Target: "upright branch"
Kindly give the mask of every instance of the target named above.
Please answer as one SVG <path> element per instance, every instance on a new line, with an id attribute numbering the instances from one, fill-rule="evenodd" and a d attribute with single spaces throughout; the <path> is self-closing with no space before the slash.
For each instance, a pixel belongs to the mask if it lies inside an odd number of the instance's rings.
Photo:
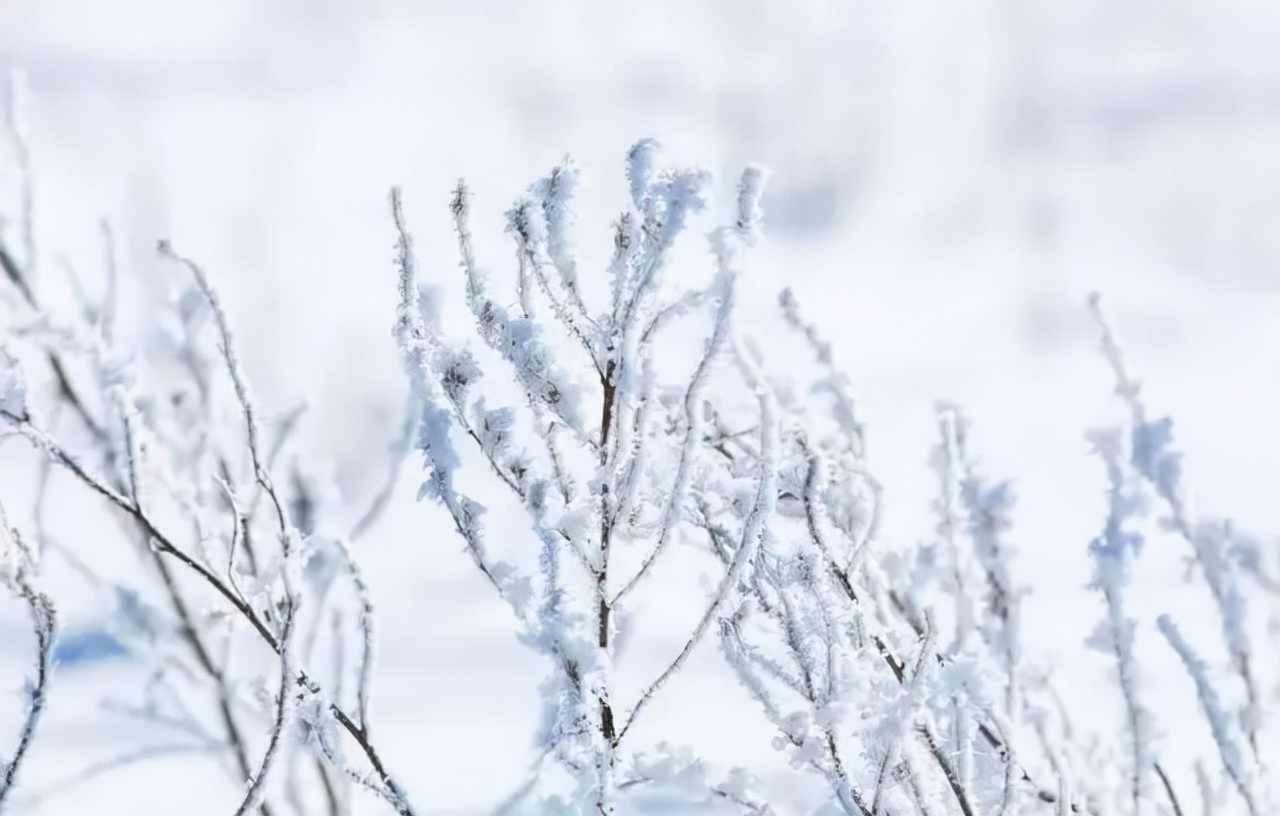
<path id="1" fill-rule="evenodd" d="M 1152 420 L 1141 398 L 1141 384 L 1130 376 L 1120 348 L 1103 313 L 1099 296 L 1095 293 L 1089 297 L 1089 309 L 1099 331 L 1101 353 L 1111 369 L 1115 382 L 1115 393 L 1125 405 L 1130 415 L 1128 470 L 1156 496 L 1169 513 L 1161 521 L 1189 545 L 1195 562 L 1216 606 L 1233 669 L 1245 687 L 1246 703 L 1237 714 L 1255 759 L 1260 759 L 1259 728 L 1262 701 L 1254 668 L 1255 656 L 1245 627 L 1245 596 L 1240 577 L 1250 572 L 1263 587 L 1274 588 L 1276 582 L 1262 571 L 1263 557 L 1260 544 L 1236 533 L 1228 520 L 1210 518 L 1194 519 L 1184 496 L 1181 454 L 1173 448 L 1173 419 L 1168 417 Z"/>
<path id="2" fill-rule="evenodd" d="M 217 294 L 203 270 L 190 259 L 177 253 L 168 241 L 162 240 L 157 244 L 159 253 L 180 263 L 190 271 L 200 292 L 207 301 L 216 323 L 223 359 L 243 416 L 246 434 L 246 441 L 255 480 L 271 501 L 275 511 L 285 558 L 288 559 L 288 534 L 289 525 L 280 499 L 272 485 L 269 473 L 261 452 L 259 425 L 254 405 L 249 393 L 233 343 L 233 337 L 228 321 Z"/>
<path id="3" fill-rule="evenodd" d="M 393 217 L 399 237 L 400 303 L 396 333 L 413 389 L 423 406 L 418 436 L 428 475 L 420 493 L 444 505 L 478 569 L 520 617 L 526 643 L 549 658 L 554 669 L 543 690 L 549 706 L 539 734 L 539 756 L 552 759 L 578 780 L 578 803 L 586 811 L 611 814 L 622 792 L 657 782 L 631 772 L 618 750 L 640 712 L 681 666 L 714 622 L 731 590 L 748 568 L 768 512 L 739 540 L 737 561 L 730 566 L 679 653 L 642 693 L 625 717 L 613 693 L 612 673 L 620 655 L 619 614 L 636 589 L 648 580 L 692 509 L 695 473 L 706 460 L 708 383 L 732 333 L 733 283 L 740 253 L 758 225 L 757 201 L 764 175 L 752 167 L 744 176 L 738 223 L 713 235 L 718 268 L 706 289 L 671 293 L 663 279 L 672 247 L 692 216 L 705 206 L 708 176 L 702 171 L 657 169 L 657 143 L 645 139 L 628 154 L 627 174 L 633 206 L 617 220 L 607 307 L 595 310 L 582 289 L 569 235 L 578 170 L 567 160 L 527 190 L 507 213 L 507 229 L 516 245 L 515 291 L 521 314 L 512 316 L 477 258 L 470 227 L 471 194 L 461 182 L 449 202 L 463 275 L 464 298 L 485 349 L 476 352 L 441 335 L 434 296 L 424 301 L 398 191 L 392 193 Z M 501 560 L 487 548 L 482 521 L 486 508 L 459 489 L 456 476 L 462 464 L 453 437 L 468 439 L 487 469 L 523 508 L 538 568 L 522 568 L 518 551 Z M 656 362 L 653 347 L 683 319 L 708 315 L 713 323 L 693 372 L 678 386 L 669 385 L 673 366 Z M 496 357 L 522 395 L 517 405 L 491 410 L 480 390 L 485 357 Z M 763 473 L 757 481 L 762 508 L 772 501 L 773 489 Z M 537 774 L 521 790 L 521 797 L 540 795 Z M 773 439 L 772 418 L 759 431 Z"/>
<path id="4" fill-rule="evenodd" d="M 1105 617 L 1090 641 L 1092 646 L 1114 657 L 1117 683 L 1124 703 L 1126 716 L 1130 799 L 1134 814 L 1141 814 L 1148 787 L 1148 779 L 1155 763 L 1151 743 L 1151 716 L 1143 702 L 1134 647 L 1136 623 L 1126 612 L 1127 587 L 1132 569 L 1143 542 L 1142 535 L 1128 527 L 1135 512 L 1135 505 L 1121 465 L 1121 441 L 1117 435 L 1098 432 L 1093 435 L 1094 450 L 1106 464 L 1109 485 L 1107 518 L 1102 533 L 1091 542 L 1089 550 L 1095 564 L 1095 576 L 1091 585 L 1102 594 L 1106 610 Z"/>
<path id="5" fill-rule="evenodd" d="M 1262 549 L 1257 541 L 1236 532 L 1232 523 L 1223 519 L 1193 517 L 1183 491 L 1182 455 L 1173 448 L 1172 418 L 1151 419 L 1138 383 L 1129 373 L 1120 348 L 1101 309 L 1100 297 L 1093 293 L 1087 305 L 1100 333 L 1100 350 L 1114 377 L 1115 393 L 1128 413 L 1128 422 L 1121 427 L 1091 432 L 1091 442 L 1106 464 L 1110 484 L 1108 521 L 1102 535 L 1090 546 L 1099 570 L 1094 585 L 1103 591 L 1107 604 L 1107 618 L 1092 641 L 1115 654 L 1126 702 L 1133 753 L 1132 806 L 1135 813 L 1149 810 L 1144 781 L 1148 769 L 1154 770 L 1174 808 L 1181 808 L 1168 776 L 1149 746 L 1150 715 L 1139 701 L 1135 678 L 1138 664 L 1131 650 L 1137 623 L 1120 611 L 1130 565 L 1135 560 L 1142 542 L 1141 534 L 1122 525 L 1145 518 L 1150 494 L 1168 512 L 1157 520 L 1162 531 L 1172 531 L 1192 548 L 1192 560 L 1213 600 L 1231 669 L 1244 691 L 1244 702 L 1234 713 L 1234 723 L 1229 725 L 1222 702 L 1207 677 L 1205 664 L 1192 650 L 1167 614 L 1157 621 L 1161 633 L 1180 658 L 1196 686 L 1203 713 L 1210 726 L 1227 777 L 1251 814 L 1266 809 L 1266 796 L 1256 787 L 1265 767 L 1261 755 L 1260 685 L 1256 676 L 1256 654 L 1249 634 L 1244 576 L 1249 575 L 1264 589 L 1273 590 L 1275 580 L 1266 574 Z M 1233 734 L 1238 729 L 1250 751 L 1247 763 L 1239 752 Z"/>

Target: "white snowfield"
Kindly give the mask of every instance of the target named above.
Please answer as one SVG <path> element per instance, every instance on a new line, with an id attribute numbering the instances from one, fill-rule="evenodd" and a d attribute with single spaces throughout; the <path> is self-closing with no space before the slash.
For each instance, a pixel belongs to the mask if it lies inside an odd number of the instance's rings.
<path id="1" fill-rule="evenodd" d="M 1084 441 L 1085 430 L 1124 418 L 1085 300 L 1096 289 L 1152 413 L 1171 416 L 1193 505 L 1280 545 L 1280 8 L 1263 4 L 886 6 L 791 3 L 659 4 L 426 3 L 379 7 L 324 2 L 309 4 L 0 4 L 0 66 L 24 69 L 33 93 L 27 104 L 41 285 L 50 298 L 68 287 L 59 263 L 99 270 L 104 216 L 119 237 L 124 334 L 148 305 L 164 302 L 170 265 L 155 256 L 155 239 L 167 236 L 215 280 L 260 406 L 276 414 L 309 400 L 302 444 L 332 462 L 337 487 L 359 505 L 381 484 L 408 388 L 391 331 L 398 296 L 388 189 L 400 185 L 423 279 L 444 291 L 447 326 L 465 308 L 447 201 L 459 176 L 471 187 L 476 254 L 494 279 L 515 274 L 515 254 L 502 217 L 517 195 L 569 153 L 583 172 L 576 231 L 583 296 L 605 302 L 612 222 L 628 201 L 623 156 L 640 137 L 659 139 L 667 162 L 713 170 L 717 199 L 677 250 L 672 268 L 703 281 L 713 266 L 702 235 L 731 216 L 737 172 L 750 160 L 773 170 L 763 202 L 765 241 L 750 254 L 740 286 L 740 327 L 764 349 L 770 377 L 785 378 L 789 361 L 769 358 L 778 290 L 790 286 L 849 378 L 868 437 L 867 464 L 886 489 L 881 537 L 903 545 L 933 535 L 935 399 L 959 403 L 973 424 L 970 447 L 991 479 L 1013 479 L 1017 579 L 1034 587 L 1022 613 L 1028 656 L 1048 662 L 1078 724 L 1112 740 L 1123 714 L 1106 655 L 1082 647 L 1103 613 L 1087 550 L 1106 514 L 1106 471 Z M 475 570 L 441 507 L 413 500 L 423 474 L 413 453 L 385 515 L 354 551 L 374 597 L 378 632 L 373 718 L 379 749 L 423 814 L 486 814 L 525 779 L 547 663 L 516 640 L 516 619 Z M 79 771 L 173 737 L 99 705 L 143 682 L 127 658 L 111 657 L 62 666 L 11 812 L 38 814 L 230 814 L 243 791 L 205 757 L 166 755 L 66 786 Z M 745 765 L 760 776 L 779 813 L 812 813 L 825 794 L 770 745 L 775 731 L 708 642 L 647 710 L 634 743 L 688 745 L 719 766 Z M 1173 611 L 1190 642 L 1219 643 L 1205 600 L 1183 586 L 1184 545 L 1170 537 L 1149 540 L 1130 608 L 1148 630 L 1139 645 L 1168 756 L 1189 798 L 1196 784 L 1182 746 L 1205 738 L 1190 679 L 1154 628 L 1156 613 Z M 679 598 L 636 595 L 637 635 L 618 674 L 619 694 L 630 699 L 680 648 L 715 580 L 704 558 L 676 553 L 664 569 L 692 591 Z M 68 480 L 47 515 L 50 534 L 108 576 L 134 568 L 133 555 L 90 543 L 114 520 Z M 109 600 L 53 559 L 42 586 L 58 602 L 64 636 L 90 637 Z M 18 690 L 30 669 L 30 630 L 21 606 L 0 602 L 0 688 Z M 0 440 L 0 496 L 9 508 L 29 508 L 37 459 L 16 440 Z M 0 213 L 10 214 L 18 186 L 11 145 L 0 141 Z M 24 714 L 18 696 L 0 694 L 0 757 Z M 1268 717 L 1280 703 L 1274 639 L 1266 645 Z M 490 530 L 523 520 L 495 497 Z M 356 813 L 391 812 L 373 796 L 356 795 Z"/>

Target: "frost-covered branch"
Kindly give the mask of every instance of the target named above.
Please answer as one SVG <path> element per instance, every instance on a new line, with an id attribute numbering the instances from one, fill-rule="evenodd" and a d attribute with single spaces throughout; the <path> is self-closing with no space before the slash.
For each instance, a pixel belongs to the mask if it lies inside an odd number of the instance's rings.
<path id="1" fill-rule="evenodd" d="M 1124 703 L 1129 747 L 1130 795 L 1134 814 L 1141 813 L 1148 790 L 1148 776 L 1155 762 L 1151 744 L 1151 716 L 1143 702 L 1134 647 L 1136 623 L 1126 612 L 1126 586 L 1143 541 L 1140 534 L 1125 528 L 1135 511 L 1120 462 L 1120 440 L 1117 435 L 1100 432 L 1093 434 L 1094 450 L 1106 464 L 1109 484 L 1107 517 L 1103 531 L 1089 546 L 1095 565 L 1095 573 L 1092 586 L 1102 593 L 1106 608 L 1105 617 L 1090 641 L 1090 646 L 1114 656 L 1117 682 Z"/>
<path id="2" fill-rule="evenodd" d="M 967 424 L 954 406 L 939 406 L 940 442 L 933 459 L 940 483 L 941 546 L 928 545 L 906 554 L 884 551 L 878 537 L 880 486 L 867 472 L 863 431 L 852 412 L 853 399 L 830 365 L 830 349 L 801 317 L 793 294 L 781 298 L 785 321 L 802 336 L 818 364 L 817 384 L 806 392 L 833 399 L 792 401 L 787 406 L 778 504 L 768 547 L 750 582 L 743 584 L 739 609 L 720 631 L 726 658 L 781 733 L 779 745 L 791 745 L 794 764 L 808 767 L 830 781 L 835 809 L 847 813 L 949 812 L 1013 812 L 1023 801 L 1058 802 L 1060 795 L 1037 784 L 1014 743 L 1026 704 L 1021 688 L 1022 659 L 1018 620 L 1021 591 L 1011 579 L 1012 549 L 1004 539 L 1013 495 L 1007 485 L 984 482 L 966 449 Z M 732 540 L 740 511 L 713 498 L 703 498 L 703 524 L 714 541 Z M 936 617 L 957 633 L 945 653 L 931 647 Z M 754 450 L 722 451 L 741 470 L 749 467 Z M 861 709 L 879 726 L 857 725 L 841 713 Z M 732 546 L 716 542 L 714 550 L 724 559 Z M 850 761 L 870 756 L 871 764 Z"/>
<path id="3" fill-rule="evenodd" d="M 1113 655 L 1117 669 L 1117 682 L 1125 703 L 1130 776 L 1128 798 L 1132 813 L 1153 812 L 1152 799 L 1164 798 L 1177 813 L 1184 810 L 1167 767 L 1157 760 L 1152 738 L 1155 716 L 1145 704 L 1138 678 L 1140 667 L 1134 645 L 1140 622 L 1127 611 L 1128 587 L 1145 536 L 1135 527 L 1147 517 L 1150 495 L 1168 511 L 1158 520 L 1160 532 L 1173 532 L 1192 547 L 1192 559 L 1215 605 L 1230 666 L 1243 691 L 1244 703 L 1235 714 L 1236 726 L 1229 726 L 1227 712 L 1202 660 L 1194 654 L 1166 614 L 1158 618 L 1157 627 L 1182 660 L 1193 680 L 1226 774 L 1252 813 L 1268 810 L 1270 793 L 1260 795 L 1254 783 L 1263 775 L 1259 754 L 1262 738 L 1256 653 L 1251 644 L 1243 575 L 1250 574 L 1264 590 L 1272 588 L 1258 543 L 1235 532 L 1230 521 L 1192 518 L 1184 493 L 1181 454 L 1172 449 L 1172 419 L 1150 420 L 1137 382 L 1131 377 L 1095 293 L 1088 305 L 1101 334 L 1100 350 L 1115 379 L 1115 392 L 1126 410 L 1129 422 L 1118 428 L 1091 431 L 1089 441 L 1106 466 L 1108 485 L 1108 511 L 1103 531 L 1089 546 L 1096 566 L 1093 586 L 1103 594 L 1107 614 L 1088 643 Z M 1243 735 L 1257 770 L 1246 773 L 1244 760 L 1231 736 L 1236 727 Z M 1148 776 L 1153 772 L 1161 784 L 1161 795 L 1149 790 Z M 1199 782 L 1205 782 L 1204 770 L 1197 770 Z"/>
<path id="4" fill-rule="evenodd" d="M 1186 641 L 1168 614 L 1159 616 L 1157 625 L 1161 633 L 1178 655 L 1194 683 L 1204 715 L 1210 727 L 1214 741 L 1226 772 L 1245 803 L 1251 816 L 1256 816 L 1259 812 L 1258 798 L 1253 789 L 1255 773 L 1253 769 L 1247 767 L 1234 737 L 1232 725 L 1222 705 L 1214 685 L 1207 675 L 1207 667 Z"/>
<path id="5" fill-rule="evenodd" d="M 1173 530 L 1191 547 L 1193 558 L 1215 603 L 1233 667 L 1245 687 L 1247 700 L 1239 716 L 1255 759 L 1259 753 L 1258 722 L 1262 703 L 1254 668 L 1255 658 L 1245 627 L 1246 613 L 1241 576 L 1248 572 L 1265 587 L 1276 587 L 1275 579 L 1265 573 L 1260 543 L 1235 532 L 1230 521 L 1210 518 L 1194 519 L 1187 505 L 1182 478 L 1182 455 L 1173 448 L 1173 419 L 1166 417 L 1151 421 L 1141 397 L 1140 383 L 1130 377 L 1120 348 L 1103 313 L 1099 296 L 1095 293 L 1089 298 L 1089 307 L 1100 334 L 1100 349 L 1115 378 L 1115 392 L 1129 409 L 1131 423 L 1129 467 L 1166 507 L 1169 515 L 1160 522 Z"/>
<path id="6" fill-rule="evenodd" d="M 612 814 L 627 761 L 617 751 L 638 716 L 694 650 L 751 562 L 775 493 L 767 469 L 755 475 L 763 515 L 739 536 L 733 560 L 679 652 L 644 690 L 624 719 L 614 698 L 612 676 L 621 651 L 618 619 L 688 522 L 707 450 L 706 420 L 715 366 L 731 339 L 733 280 L 757 225 L 762 173 L 753 167 L 742 177 L 739 220 L 711 237 L 718 266 L 708 287 L 671 291 L 664 276 L 672 248 L 692 216 L 705 206 L 709 177 L 701 171 L 658 169 L 656 143 L 646 139 L 632 148 L 626 165 L 633 207 L 618 219 L 606 307 L 590 304 L 569 235 L 578 172 L 567 159 L 530 188 L 507 213 L 507 230 L 516 243 L 516 269 L 511 279 L 521 314 L 513 316 L 501 304 L 503 287 L 480 268 L 470 229 L 471 195 L 461 182 L 449 202 L 462 270 L 463 295 L 483 348 L 446 339 L 438 325 L 435 294 L 424 300 L 398 191 L 392 194 L 393 217 L 399 238 L 400 307 L 395 332 L 421 412 L 418 441 L 428 472 L 421 493 L 444 506 L 477 567 L 520 618 L 525 644 L 548 657 L 553 668 L 544 686 L 546 709 L 537 749 L 578 782 L 574 800 L 586 811 Z M 454 440 L 465 440 L 527 518 L 527 551 L 489 552 L 482 523 L 488 510 L 459 487 L 464 458 Z M 671 333 L 708 318 L 712 323 L 693 371 L 677 379 L 672 364 L 656 360 L 654 347 Z M 508 398 L 484 375 L 492 357 L 521 394 L 514 404 L 490 410 L 490 400 Z M 760 430 L 766 438 L 777 432 L 767 414 Z M 758 374 L 750 376 L 750 390 L 767 390 Z M 521 795 L 539 796 L 536 777 Z"/>
<path id="7" fill-rule="evenodd" d="M 0 810 L 4 809 L 6 801 L 15 787 L 19 770 L 30 749 L 37 727 L 46 708 L 54 645 L 57 629 L 57 616 L 52 600 L 34 587 L 31 580 L 34 567 L 33 556 L 16 529 L 11 527 L 4 505 L 0 505 L 0 583 L 27 606 L 36 643 L 35 675 L 26 679 L 22 693 L 25 715 L 19 730 L 17 745 L 8 759 L 0 758 Z"/>
<path id="8" fill-rule="evenodd" d="M 779 296 L 781 331 L 761 344 L 735 314 L 761 227 L 764 170 L 747 167 L 725 226 L 710 231 L 708 264 L 673 268 L 713 189 L 705 171 L 662 167 L 656 141 L 640 140 L 625 156 L 628 203 L 613 224 L 613 252 L 595 281 L 573 249 L 579 171 L 567 158 L 518 197 L 502 218 L 515 258 L 503 274 L 484 268 L 472 229 L 472 192 L 460 181 L 448 203 L 460 267 L 454 281 L 471 340 L 446 333 L 449 279 L 423 281 L 400 190 L 390 193 L 398 293 L 393 332 L 410 388 L 400 432 L 357 506 L 298 447 L 302 409 L 273 414 L 255 400 L 229 313 L 204 268 L 161 241 L 175 296 L 125 341 L 116 325 L 121 296 L 112 230 L 104 224 L 101 276 L 69 268 L 71 304 L 50 303 L 33 222 L 31 160 L 21 116 L 11 104 L 6 121 L 21 177 L 17 222 L 0 231 L 0 441 L 38 454 L 32 519 L 0 518 L 5 547 L 0 576 L 34 622 L 36 662 L 15 754 L 0 767 L 0 805 L 16 802 L 15 782 L 48 699 L 55 652 L 53 603 L 35 589 L 42 559 L 63 559 L 105 609 L 103 634 L 146 670 L 144 685 L 117 691 L 104 710 L 130 724 L 146 723 L 182 740 L 161 750 L 190 750 L 231 772 L 240 814 L 351 813 L 351 792 L 367 791 L 404 816 L 415 812 L 374 744 L 375 600 L 357 560 L 359 540 L 391 503 L 404 456 L 422 456 L 420 496 L 444 508 L 443 529 L 423 529 L 424 541 L 456 535 L 488 585 L 515 613 L 521 643 L 546 659 L 541 712 L 527 775 L 498 811 L 611 815 L 652 807 L 783 815 L 789 802 L 768 800 L 742 768 L 722 774 L 690 748 L 634 745 L 645 732 L 636 726 L 713 631 L 725 662 L 775 733 L 773 746 L 824 792 L 820 816 L 1189 814 L 1191 781 L 1155 738 L 1158 710 L 1142 655 L 1150 616 L 1133 587 L 1141 547 L 1168 532 L 1181 539 L 1216 611 L 1221 648 L 1196 652 L 1166 615 L 1155 624 L 1189 674 L 1212 743 L 1192 767 L 1203 813 L 1275 813 L 1277 792 L 1263 758 L 1275 737 L 1262 692 L 1277 666 L 1258 638 L 1253 591 L 1280 592 L 1269 551 L 1228 521 L 1195 514 L 1168 418 L 1152 419 L 1095 297 L 1090 302 L 1126 422 L 1087 437 L 1104 466 L 1106 509 L 1088 549 L 1103 619 L 1084 645 L 1106 653 L 1121 736 L 1092 742 L 1076 728 L 1025 625 L 1013 484 L 988 477 L 961 408 L 937 404 L 933 505 L 918 508 L 932 529 L 918 542 L 881 528 L 885 488 L 877 478 L 849 377 L 789 289 Z M 690 624 L 658 665 L 636 665 L 626 646 L 653 599 L 687 591 L 671 577 L 702 579 Z M 48 509 L 79 501 L 100 504 L 112 519 L 87 543 L 65 536 Z M 94 569 L 98 555 L 137 561 L 128 577 L 108 579 Z M 90 767 L 81 777 L 155 755 L 154 745 Z"/>
<path id="9" fill-rule="evenodd" d="M 339 640 L 354 634 L 360 641 L 354 720 L 337 698 L 326 702 L 323 715 L 351 740 L 378 780 L 383 797 L 402 815 L 413 811 L 368 736 L 372 606 L 350 554 L 324 517 L 340 509 L 314 477 L 300 475 L 299 457 L 288 442 L 298 412 L 287 414 L 277 423 L 262 420 L 238 358 L 230 321 L 207 274 L 196 264 L 161 242 L 161 253 L 180 263 L 186 276 L 174 281 L 179 296 L 141 326 L 142 346 L 126 346 L 112 329 L 118 292 L 109 229 L 105 292 L 96 296 L 78 275 L 73 290 L 80 302 L 65 313 L 42 302 L 27 265 L 4 251 L 5 276 L 21 319 L 7 327 L 0 373 L 0 423 L 8 435 L 22 437 L 51 465 L 109 505 L 142 568 L 125 585 L 99 579 L 68 544 L 53 544 L 39 518 L 48 491 L 42 486 L 35 511 L 38 548 L 69 560 L 111 607 L 103 637 L 111 636 L 131 658 L 150 665 L 148 688 L 126 691 L 144 700 L 116 707 L 197 734 L 212 754 L 229 755 L 239 780 L 250 787 L 240 810 L 272 814 L 287 806 L 263 785 L 271 768 L 296 768 L 285 756 L 314 750 L 284 738 L 296 688 L 323 699 L 321 679 L 305 666 L 318 642 L 317 627 L 336 611 L 328 588 L 335 574 L 351 576 L 357 611 L 330 633 Z M 275 705 L 245 697 L 257 670 L 237 659 L 231 643 L 256 639 L 279 659 L 281 692 Z M 335 814 L 342 808 L 319 751 L 313 752 L 324 809 Z M 68 433 L 57 420 L 69 407 L 89 434 Z M 298 609 L 311 616 L 311 635 L 291 646 L 292 635 L 305 624 L 292 618 Z M 52 375 L 52 394 L 26 386 L 42 367 Z M 270 476 L 286 456 L 294 478 L 283 488 Z M 275 512 L 266 525 L 254 511 L 265 500 Z M 252 758 L 264 738 L 261 761 L 255 770 Z M 238 617 L 249 637 L 227 624 Z M 113 542 L 94 539 L 95 551 Z"/>

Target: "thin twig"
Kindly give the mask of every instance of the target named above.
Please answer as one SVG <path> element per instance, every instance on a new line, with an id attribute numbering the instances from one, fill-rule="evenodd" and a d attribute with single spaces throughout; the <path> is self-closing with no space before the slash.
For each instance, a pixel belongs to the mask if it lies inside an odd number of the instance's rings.
<path id="1" fill-rule="evenodd" d="M 14 787 L 18 772 L 31 746 L 38 724 L 45 709 L 57 623 L 56 611 L 50 597 L 32 587 L 28 573 L 32 566 L 30 553 L 17 531 L 10 527 L 4 505 L 0 503 L 0 535 L 9 540 L 4 547 L 12 552 L 4 553 L 6 563 L 0 564 L 0 581 L 28 606 L 36 641 L 36 671 L 34 680 L 29 680 L 24 692 L 26 710 L 17 745 L 11 759 L 0 762 L 0 812 Z"/>
<path id="2" fill-rule="evenodd" d="M 294 671 L 291 652 L 294 627 L 297 610 L 291 595 L 285 603 L 280 642 L 280 681 L 275 716 L 267 747 L 256 772 L 249 777 L 249 786 L 244 798 L 235 812 L 235 816 L 243 816 L 258 806 L 263 797 L 265 783 L 277 757 L 290 712 Z"/>
<path id="3" fill-rule="evenodd" d="M 233 343 L 233 337 L 226 314 L 216 292 L 203 269 L 192 260 L 177 253 L 166 239 L 156 243 L 160 254 L 185 266 L 192 274 L 198 287 L 211 308 L 220 337 L 222 355 L 244 418 L 247 442 L 256 481 L 273 502 L 282 538 L 287 554 L 287 531 L 288 525 L 282 504 L 272 485 L 266 464 L 260 452 L 259 439 L 260 432 L 255 409 L 248 390 Z"/>

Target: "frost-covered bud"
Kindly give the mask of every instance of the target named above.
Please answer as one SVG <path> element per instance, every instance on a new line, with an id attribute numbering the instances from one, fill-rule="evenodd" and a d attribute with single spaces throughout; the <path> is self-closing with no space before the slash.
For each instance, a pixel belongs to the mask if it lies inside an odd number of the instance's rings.
<path id="1" fill-rule="evenodd" d="M 1139 423 L 1131 430 L 1131 464 L 1136 471 L 1153 486 L 1158 494 L 1167 501 L 1176 501 L 1180 490 L 1181 472 L 1181 455 L 1171 449 L 1173 422 L 1171 418 L 1165 417 L 1155 421 Z"/>
<path id="2" fill-rule="evenodd" d="M 701 213 L 706 208 L 712 181 L 711 174 L 703 170 L 687 170 L 662 174 L 661 184 L 653 185 L 652 189 L 654 193 L 665 205 L 665 215 L 662 228 L 664 241 L 670 242 L 684 229 L 688 215 Z"/>
<path id="3" fill-rule="evenodd" d="M 515 234 L 524 248 L 530 248 L 545 245 L 547 238 L 547 227 L 546 216 L 539 203 L 527 194 L 518 199 L 513 207 L 506 213 L 507 221 L 506 231 Z"/>
<path id="4" fill-rule="evenodd" d="M 743 170 L 738 187 L 736 227 L 745 242 L 750 245 L 759 239 L 762 214 L 759 202 L 770 173 L 768 169 L 760 165 L 750 164 Z"/>
<path id="5" fill-rule="evenodd" d="M 297 702 L 294 719 L 291 724 L 295 737 L 306 744 L 320 747 L 322 751 L 331 745 L 336 752 L 341 750 L 341 741 L 337 739 L 335 722 L 330 713 L 328 701 L 317 694 L 307 693 Z"/>
<path id="6" fill-rule="evenodd" d="M 643 210 L 643 202 L 654 174 L 654 162 L 661 144 L 654 138 L 644 138 L 637 142 L 628 152 L 626 173 L 632 201 L 637 210 Z"/>
<path id="7" fill-rule="evenodd" d="M 807 711 L 798 711 L 792 713 L 786 718 L 784 726 L 788 735 L 794 740 L 802 740 L 809 735 L 812 724 L 812 719 L 811 714 Z"/>
<path id="8" fill-rule="evenodd" d="M 567 156 L 562 163 L 552 170 L 551 174 L 531 187 L 529 193 L 541 200 L 541 206 L 548 229 L 552 236 L 564 236 L 572 221 L 573 214 L 570 205 L 577 192 L 580 182 L 580 172 Z"/>

